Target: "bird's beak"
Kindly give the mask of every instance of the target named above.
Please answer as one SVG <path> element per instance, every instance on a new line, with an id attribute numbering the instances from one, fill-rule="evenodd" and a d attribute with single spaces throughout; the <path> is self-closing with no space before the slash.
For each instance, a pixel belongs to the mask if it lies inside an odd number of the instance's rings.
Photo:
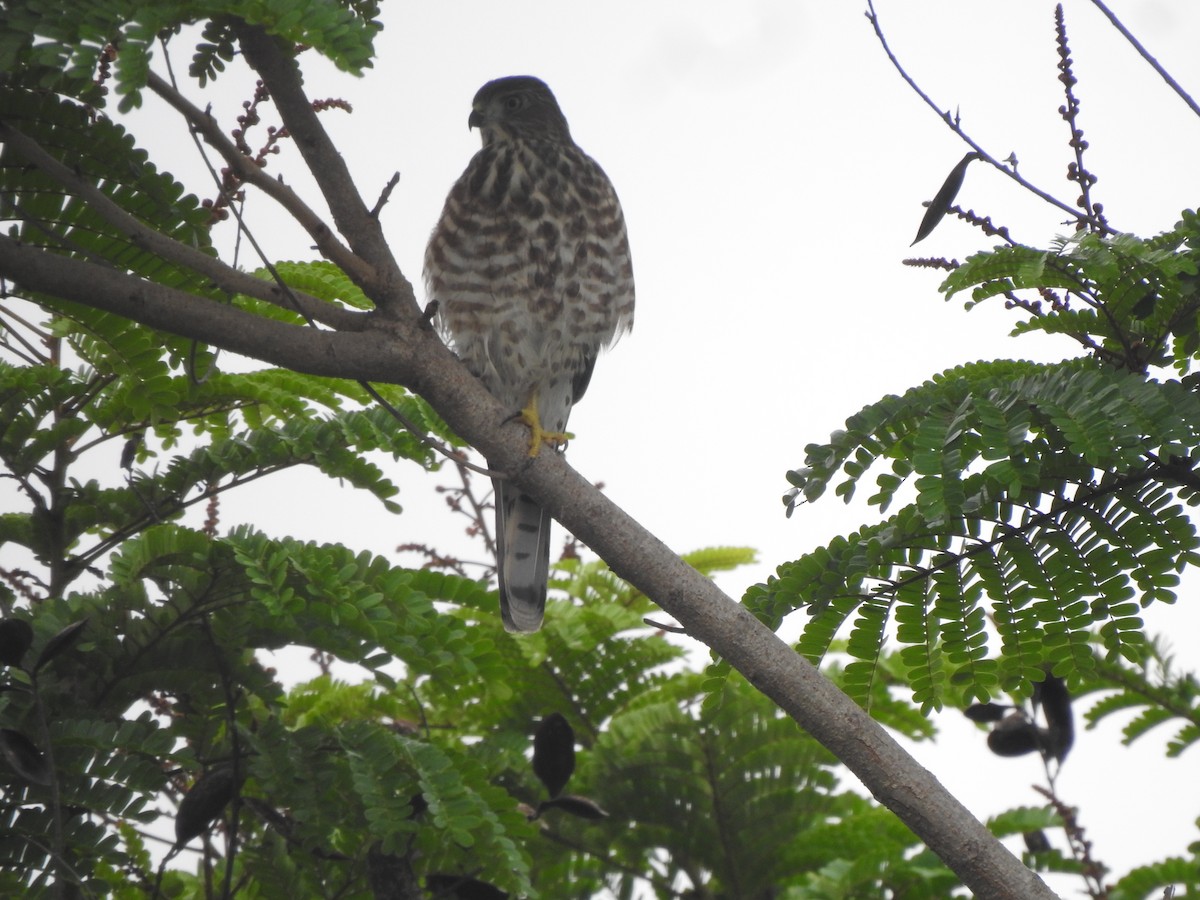
<path id="1" fill-rule="evenodd" d="M 469 129 L 474 128 L 482 128 L 484 120 L 482 113 L 479 110 L 473 109 L 468 118 L 468 125 Z"/>

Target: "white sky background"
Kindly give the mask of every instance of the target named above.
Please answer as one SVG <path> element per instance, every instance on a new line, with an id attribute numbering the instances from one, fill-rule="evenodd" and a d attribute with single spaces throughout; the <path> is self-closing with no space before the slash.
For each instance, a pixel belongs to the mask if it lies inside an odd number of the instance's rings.
<path id="1" fill-rule="evenodd" d="M 449 187 L 479 145 L 466 123 L 472 96 L 484 81 L 508 74 L 538 74 L 554 89 L 579 144 L 605 167 L 621 196 L 631 236 L 638 295 L 635 330 L 598 363 L 588 395 L 572 416 L 571 463 L 677 551 L 742 544 L 758 548 L 761 564 L 720 579 L 734 598 L 778 565 L 876 516 L 860 502 L 847 508 L 832 495 L 784 519 L 785 470 L 803 465 L 803 445 L 823 439 L 861 406 L 965 361 L 1005 357 L 1053 360 L 1078 353 L 1072 342 L 1006 336 L 1012 320 L 999 305 L 966 313 L 937 294 L 938 273 L 900 266 L 906 255 L 963 257 L 993 243 L 962 223 L 948 219 L 921 246 L 908 250 L 927 201 L 967 149 L 900 79 L 885 57 L 858 2 L 483 2 L 479 2 L 385 4 L 376 68 L 360 80 L 341 75 L 309 53 L 304 65 L 311 97 L 344 97 L 355 109 L 322 116 L 370 205 L 394 170 L 402 177 L 382 218 L 403 270 L 419 287 L 423 248 Z M 1016 151 L 1023 175 L 1069 202 L 1078 191 L 1063 178 L 1069 159 L 1050 1 L 879 0 L 877 10 L 894 51 L 934 101 L 961 114 L 965 129 L 998 159 Z M 1200 123 L 1087 1 L 1065 3 L 1090 169 L 1101 177 L 1094 191 L 1117 228 L 1148 234 L 1170 228 L 1182 207 L 1200 203 Z M 1183 851 L 1196 834 L 1195 769 L 1199 749 L 1168 761 L 1162 751 L 1167 731 L 1122 749 L 1117 726 L 1084 733 L 1080 733 L 1059 781 L 1060 796 L 1079 807 L 1097 856 L 1121 874 L 1136 864 Z M 401 542 L 423 542 L 477 556 L 432 486 L 453 481 L 396 465 L 406 515 L 390 517 L 367 497 L 301 474 L 275 477 L 223 500 L 222 525 L 250 520 L 269 533 L 340 542 L 390 556 Z M 951 710 L 938 746 L 913 751 L 980 817 L 1041 799 L 1028 787 L 1042 780 L 1040 761 L 991 757 L 980 732 Z M 1190 0 L 1110 0 L 1115 12 L 1186 88 L 1200 96 L 1200 5 Z M 958 202 L 1009 226 L 1016 239 L 1042 245 L 1064 230 L 1063 216 L 978 162 L 970 168 Z M 132 125 L 141 145 L 169 154 L 163 166 L 182 178 L 194 158 L 173 117 L 149 101 Z M 311 259 L 310 239 L 254 196 L 248 218 L 272 259 Z M 235 67 L 210 93 L 188 92 L 230 126 L 252 84 Z M 1178 649 L 1195 661 L 1196 612 L 1190 590 L 1177 608 L 1149 611 L 1153 626 L 1192 642 Z M 291 147 L 270 166 L 321 208 Z M 213 195 L 197 166 L 188 186 L 202 197 Z M 1053 881 L 1065 895 L 1078 892 L 1078 880 Z M 175 50 L 179 73 L 191 53 Z"/>

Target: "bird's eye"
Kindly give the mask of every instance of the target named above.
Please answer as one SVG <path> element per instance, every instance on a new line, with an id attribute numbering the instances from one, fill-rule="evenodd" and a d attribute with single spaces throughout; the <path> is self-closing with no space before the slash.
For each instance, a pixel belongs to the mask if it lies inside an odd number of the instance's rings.
<path id="1" fill-rule="evenodd" d="M 511 95 L 505 99 L 504 104 L 505 109 L 510 112 L 514 112 L 520 109 L 524 105 L 521 97 L 517 95 Z"/>

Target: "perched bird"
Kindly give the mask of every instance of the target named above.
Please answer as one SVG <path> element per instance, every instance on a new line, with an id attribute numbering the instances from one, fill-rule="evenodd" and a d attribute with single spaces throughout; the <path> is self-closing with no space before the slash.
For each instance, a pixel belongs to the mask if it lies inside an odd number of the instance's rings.
<path id="1" fill-rule="evenodd" d="M 632 326 L 634 300 L 632 265 L 623 214 L 614 189 L 602 169 L 574 143 L 565 118 L 548 86 L 534 77 L 518 76 L 489 81 L 475 94 L 468 124 L 480 129 L 483 146 L 451 189 L 425 254 L 425 278 L 429 300 L 436 302 L 436 324 L 468 367 L 502 403 L 531 427 L 530 456 L 536 456 L 544 443 L 560 450 L 567 439 L 568 414 L 587 388 L 598 353 Z M 510 632 L 536 632 L 543 619 L 548 577 L 550 516 L 509 480 L 494 480 L 499 585 L 503 622 Z"/>

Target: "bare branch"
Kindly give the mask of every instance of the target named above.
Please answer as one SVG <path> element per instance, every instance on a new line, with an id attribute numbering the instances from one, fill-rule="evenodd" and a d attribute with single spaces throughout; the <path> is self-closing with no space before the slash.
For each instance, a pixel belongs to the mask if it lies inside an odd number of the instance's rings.
<path id="1" fill-rule="evenodd" d="M 1085 883 L 1088 897 L 1107 898 L 1109 893 L 1104 880 L 1110 869 L 1092 855 L 1093 844 L 1086 836 L 1086 832 L 1078 819 L 1078 809 L 1069 805 L 1058 796 L 1052 784 L 1049 789 L 1036 784 L 1032 788 L 1046 798 L 1062 821 L 1062 827 L 1067 837 L 1072 856 L 1079 867 L 1079 873 Z"/>
<path id="2" fill-rule="evenodd" d="M 1200 116 L 1200 106 L 1178 83 L 1165 69 L 1143 46 L 1101 0 L 1092 0 L 1093 5 L 1105 15 L 1113 25 L 1134 48 L 1141 55 L 1197 116 Z"/>
<path id="3" fill-rule="evenodd" d="M 902 78 L 929 107 L 934 110 L 942 121 L 984 160 L 1026 189 L 1048 203 L 1070 214 L 1075 221 L 1081 218 L 1080 210 L 1039 188 L 1017 173 L 1016 168 L 996 159 L 971 138 L 962 127 L 958 116 L 941 109 L 918 85 L 903 67 L 891 49 L 884 35 L 873 5 L 873 0 L 867 0 L 868 10 L 866 14 L 885 53 Z M 1106 224 L 1087 218 L 1088 224 L 1098 232 L 1111 234 L 1117 232 Z"/>
<path id="4" fill-rule="evenodd" d="M 382 191 L 374 206 L 370 211 L 369 215 L 374 219 L 378 219 L 383 208 L 390 198 L 393 191 L 398 184 L 400 179 L 400 174 L 396 171 L 388 181 Z"/>
<path id="5" fill-rule="evenodd" d="M 248 61 L 262 78 L 289 133 L 304 158 L 328 205 L 340 233 L 346 237 L 354 253 L 371 265 L 377 276 L 372 297 L 385 315 L 419 315 L 416 298 L 411 284 L 401 272 L 384 237 L 379 221 L 362 199 L 343 158 L 320 122 L 311 102 L 304 93 L 295 60 L 284 54 L 278 41 L 260 27 L 238 22 L 235 28 Z"/>
<path id="6" fill-rule="evenodd" d="M 322 254 L 341 268 L 364 289 L 376 283 L 376 273 L 362 260 L 341 243 L 326 223 L 289 187 L 282 182 L 269 176 L 254 160 L 242 153 L 224 133 L 211 115 L 195 106 L 156 73 L 150 72 L 148 76 L 148 87 L 184 116 L 191 126 L 203 136 L 204 140 L 218 152 L 229 166 L 236 170 L 241 180 L 258 188 L 278 202 L 311 236 Z"/>

